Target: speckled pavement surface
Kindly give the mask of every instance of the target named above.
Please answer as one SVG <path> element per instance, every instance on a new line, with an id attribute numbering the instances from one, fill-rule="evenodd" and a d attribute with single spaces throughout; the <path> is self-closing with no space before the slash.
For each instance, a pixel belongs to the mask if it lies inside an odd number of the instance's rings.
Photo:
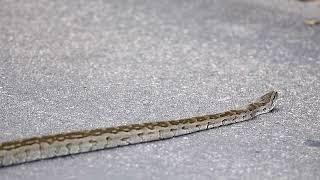
<path id="1" fill-rule="evenodd" d="M 303 3 L 293 0 L 251 1 L 247 0 L 203 1 L 115 1 L 52 1 L 44 0 L 20 1 L 0 0 L 0 142 L 37 135 L 150 121 L 174 119 L 217 112 L 243 105 L 272 88 L 280 91 L 280 100 L 276 110 L 247 122 L 236 124 L 173 139 L 48 160 L 0 169 L 0 180 L 87 179 L 172 179 L 176 180 L 195 179 L 320 179 L 320 45 L 320 27 L 306 27 L 303 23 L 304 19 L 320 17 L 320 3 Z"/>

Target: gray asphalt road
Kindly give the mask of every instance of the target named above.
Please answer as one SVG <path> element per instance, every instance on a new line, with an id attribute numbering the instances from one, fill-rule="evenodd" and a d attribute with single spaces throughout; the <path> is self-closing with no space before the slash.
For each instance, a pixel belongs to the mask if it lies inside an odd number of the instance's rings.
<path id="1" fill-rule="evenodd" d="M 320 8 L 318 3 L 302 3 L 294 0 L 268 1 L 259 0 L 191 1 L 137 1 L 50 1 L 46 0 L 22 1 L 1 0 L 0 8 L 0 142 L 37 135 L 150 121 L 174 119 L 217 112 L 243 105 L 272 88 L 280 91 L 280 101 L 275 111 L 249 121 L 173 139 L 43 161 L 0 169 L 0 180 L 26 179 L 34 180 L 41 179 L 172 179 L 176 180 L 195 179 L 320 179 L 320 94 L 320 26 L 308 27 L 303 24 L 304 19 L 320 17 Z"/>

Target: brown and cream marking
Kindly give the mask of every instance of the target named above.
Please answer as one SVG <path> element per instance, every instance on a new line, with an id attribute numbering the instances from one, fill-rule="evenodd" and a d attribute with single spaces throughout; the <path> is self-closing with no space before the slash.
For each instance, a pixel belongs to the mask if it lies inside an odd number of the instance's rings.
<path id="1" fill-rule="evenodd" d="M 0 144 L 0 167 L 8 166 L 37 160 L 50 158 L 98 150 L 145 142 L 170 138 L 216 127 L 226 125 L 251 119 L 260 114 L 266 113 L 272 110 L 278 97 L 278 93 L 272 90 L 241 109 L 227 111 L 222 113 L 195 117 L 177 120 L 162 121 L 150 123 L 134 124 L 108 128 L 103 128 L 74 132 L 30 138 L 6 142 Z"/>

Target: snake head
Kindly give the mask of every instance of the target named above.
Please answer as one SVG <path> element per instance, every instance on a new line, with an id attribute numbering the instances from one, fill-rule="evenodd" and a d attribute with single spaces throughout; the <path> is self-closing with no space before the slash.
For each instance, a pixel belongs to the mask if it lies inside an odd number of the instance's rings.
<path id="1" fill-rule="evenodd" d="M 278 98 L 278 92 L 273 90 L 269 92 L 262 96 L 258 98 L 253 102 L 257 103 L 262 104 L 268 108 L 270 110 L 272 110 L 275 105 Z"/>

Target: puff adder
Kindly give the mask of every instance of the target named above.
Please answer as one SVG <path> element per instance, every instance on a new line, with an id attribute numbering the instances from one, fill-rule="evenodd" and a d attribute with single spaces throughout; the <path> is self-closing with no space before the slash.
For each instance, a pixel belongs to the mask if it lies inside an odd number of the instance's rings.
<path id="1" fill-rule="evenodd" d="M 252 102 L 242 108 L 231 110 L 221 113 L 214 114 L 182 119 L 129 125 L 114 127 L 80 131 L 74 132 L 51 135 L 30 138 L 1 143 L 0 146 L 0 167 L 14 165 L 37 160 L 69 155 L 115 147 L 157 140 L 166 139 L 199 131 L 205 130 L 220 126 L 226 125 L 251 119 L 256 116 L 271 111 L 274 107 L 279 94 L 275 91 L 271 91 L 266 94 L 256 99 Z"/>

